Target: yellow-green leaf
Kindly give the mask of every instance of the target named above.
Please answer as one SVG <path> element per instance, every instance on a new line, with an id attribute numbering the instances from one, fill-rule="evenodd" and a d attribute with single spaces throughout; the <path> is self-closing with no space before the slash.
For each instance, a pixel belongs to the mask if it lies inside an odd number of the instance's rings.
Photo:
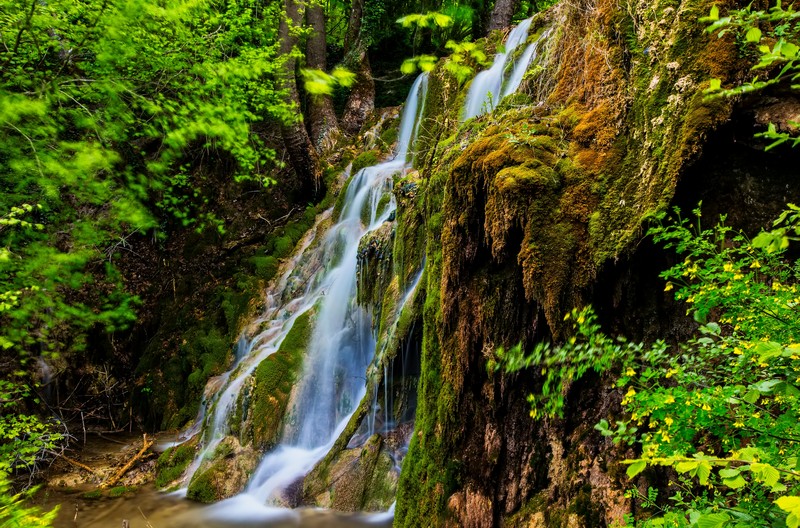
<path id="1" fill-rule="evenodd" d="M 637 460 L 630 464 L 626 472 L 627 476 L 630 478 L 634 477 L 645 469 L 647 465 L 645 461 L 641 460 Z"/>
<path id="2" fill-rule="evenodd" d="M 747 42 L 756 43 L 760 41 L 762 34 L 761 29 L 754 27 L 748 30 L 746 34 L 745 38 Z"/>

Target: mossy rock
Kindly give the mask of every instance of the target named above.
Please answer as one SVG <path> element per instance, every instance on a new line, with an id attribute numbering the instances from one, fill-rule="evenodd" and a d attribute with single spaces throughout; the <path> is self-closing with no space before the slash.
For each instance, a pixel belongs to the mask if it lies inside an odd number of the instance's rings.
<path id="1" fill-rule="evenodd" d="M 187 498 L 198 502 L 209 503 L 215 502 L 228 498 L 241 492 L 249 480 L 260 459 L 260 454 L 247 446 L 241 446 L 235 437 L 228 436 L 219 445 L 209 459 L 203 462 L 197 472 L 193 475 L 187 490 Z"/>
<path id="2" fill-rule="evenodd" d="M 359 269 L 357 299 L 360 304 L 373 306 L 377 309 L 380 301 L 383 297 L 384 293 L 392 279 L 391 269 L 392 255 L 392 250 L 394 239 L 394 223 L 386 222 L 377 229 L 369 233 L 360 240 L 357 255 Z"/>
<path id="3" fill-rule="evenodd" d="M 273 447 L 280 437 L 292 389 L 302 372 L 304 358 L 313 332 L 313 310 L 309 310 L 298 316 L 277 351 L 264 359 L 258 366 L 248 381 L 250 388 L 241 392 L 234 415 L 242 418 L 241 437 L 243 444 L 253 444 L 257 450 L 263 451 Z"/>
<path id="4" fill-rule="evenodd" d="M 171 447 L 162 453 L 159 457 L 156 464 L 156 476 L 155 485 L 160 489 L 164 489 L 172 485 L 182 477 L 184 472 L 195 456 L 199 435 L 189 441 L 179 445 Z"/>
<path id="5" fill-rule="evenodd" d="M 360 154 L 353 160 L 352 164 L 351 173 L 355 175 L 359 171 L 364 168 L 378 164 L 380 160 L 380 152 L 377 150 L 370 150 Z"/>
<path id="6" fill-rule="evenodd" d="M 313 497 L 306 496 L 306 500 L 317 506 L 345 512 L 368 511 L 386 511 L 394 500 L 399 476 L 395 469 L 393 460 L 384 448 L 383 438 L 375 433 L 363 447 L 344 450 L 332 461 L 328 470 L 322 473 L 312 472 L 304 481 L 305 491 L 316 490 Z"/>

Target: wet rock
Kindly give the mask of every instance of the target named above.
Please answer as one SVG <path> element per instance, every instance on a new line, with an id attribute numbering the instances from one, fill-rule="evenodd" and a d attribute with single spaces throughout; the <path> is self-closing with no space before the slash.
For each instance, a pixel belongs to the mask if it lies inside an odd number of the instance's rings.
<path id="1" fill-rule="evenodd" d="M 187 492 L 187 498 L 200 502 L 209 503 L 214 502 L 228 498 L 240 492 L 244 487 L 258 464 L 261 455 L 250 446 L 242 447 L 236 438 L 229 436 L 220 443 L 209 460 L 203 463 L 190 482 Z"/>
<path id="2" fill-rule="evenodd" d="M 306 479 L 303 485 L 305 502 L 316 506 L 345 512 L 366 511 L 386 511 L 394 500 L 399 473 L 392 457 L 387 450 L 382 437 L 376 433 L 367 441 L 363 447 L 343 450 L 331 463 L 327 468 L 321 471 L 315 470 Z"/>

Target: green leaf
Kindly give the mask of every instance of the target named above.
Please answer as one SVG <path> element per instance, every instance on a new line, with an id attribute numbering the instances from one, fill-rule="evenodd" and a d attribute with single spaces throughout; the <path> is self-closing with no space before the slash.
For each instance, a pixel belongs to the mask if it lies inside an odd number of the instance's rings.
<path id="1" fill-rule="evenodd" d="M 769 487 L 775 486 L 780 481 L 780 472 L 775 468 L 769 464 L 757 463 L 753 463 L 751 466 L 751 470 L 755 478 Z"/>
<path id="2" fill-rule="evenodd" d="M 711 471 L 711 465 L 707 462 L 703 461 L 699 463 L 697 470 L 697 476 L 699 480 L 700 484 L 705 485 L 707 484 Z"/>
<path id="3" fill-rule="evenodd" d="M 771 342 L 760 342 L 755 348 L 755 352 L 759 355 L 759 359 L 763 362 L 774 357 L 782 355 L 783 351 L 783 347 L 778 343 L 770 341 Z"/>
<path id="4" fill-rule="evenodd" d="M 723 478 L 722 483 L 726 486 L 733 489 L 738 489 L 746 485 L 746 481 L 741 475 L 737 475 L 732 478 Z"/>
<path id="5" fill-rule="evenodd" d="M 796 496 L 783 496 L 774 501 L 780 508 L 788 513 L 786 523 L 789 528 L 797 528 L 800 523 L 800 497 Z"/>
<path id="6" fill-rule="evenodd" d="M 352 86 L 355 82 L 357 75 L 349 70 L 343 67 L 337 67 L 331 72 L 331 76 L 336 79 L 339 84 L 344 87 L 348 87 Z"/>
<path id="7" fill-rule="evenodd" d="M 698 462 L 694 461 L 683 461 L 676 464 L 675 468 L 678 473 L 685 473 L 693 470 L 697 468 Z"/>
<path id="8" fill-rule="evenodd" d="M 752 404 L 756 403 L 760 397 L 760 393 L 758 391 L 754 390 L 750 390 L 741 398 L 746 402 Z"/>
<path id="9" fill-rule="evenodd" d="M 401 65 L 400 69 L 403 74 L 410 74 L 414 73 L 417 69 L 416 62 L 412 59 L 405 59 Z"/>
<path id="10" fill-rule="evenodd" d="M 434 23 L 438 26 L 443 28 L 451 26 L 453 24 L 453 20 L 451 17 L 441 13 L 435 12 L 431 13 Z"/>
<path id="11" fill-rule="evenodd" d="M 751 27 L 746 33 L 745 38 L 747 42 L 756 43 L 760 41 L 762 34 L 761 30 L 755 27 Z"/>
<path id="12" fill-rule="evenodd" d="M 726 513 L 713 513 L 701 515 L 697 521 L 697 528 L 723 528 L 732 518 Z"/>
<path id="13" fill-rule="evenodd" d="M 792 59 L 796 57 L 800 48 L 796 44 L 789 42 L 784 42 L 782 46 L 780 47 L 780 51 L 781 55 L 788 59 Z"/>
<path id="14" fill-rule="evenodd" d="M 719 473 L 720 477 L 728 479 L 733 478 L 739 475 L 740 473 L 739 469 L 733 468 L 724 468 L 719 471 Z"/>
<path id="15" fill-rule="evenodd" d="M 644 460 L 638 460 L 631 463 L 626 472 L 627 476 L 631 479 L 641 472 L 646 468 L 647 464 Z"/>

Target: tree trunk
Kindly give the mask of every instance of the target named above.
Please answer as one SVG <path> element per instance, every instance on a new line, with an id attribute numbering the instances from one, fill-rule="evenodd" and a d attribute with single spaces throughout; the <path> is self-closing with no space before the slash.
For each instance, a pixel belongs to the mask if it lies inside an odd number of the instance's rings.
<path id="1" fill-rule="evenodd" d="M 338 131 L 338 124 L 330 95 L 319 95 L 310 97 L 308 109 L 310 136 L 313 143 L 319 152 Z M 308 40 L 306 61 L 309 68 L 327 71 L 326 50 L 325 15 L 321 4 L 312 3 L 307 12 L 307 21 L 313 32 Z"/>
<path id="2" fill-rule="evenodd" d="M 366 46 L 360 47 L 353 52 L 357 61 L 357 78 L 346 104 L 342 120 L 342 127 L 349 134 L 357 134 L 365 122 L 369 114 L 374 110 L 375 94 L 375 86 L 367 53 Z"/>
<path id="3" fill-rule="evenodd" d="M 322 190 L 319 160 L 314 146 L 302 121 L 302 117 L 293 123 L 282 125 L 282 133 L 284 144 L 297 177 L 301 192 L 310 199 L 318 197 Z M 292 28 L 300 27 L 303 19 L 303 12 L 300 4 L 294 0 L 284 0 L 285 16 L 281 17 L 279 28 L 280 50 L 282 56 L 287 57 L 284 67 L 283 89 L 285 89 L 291 103 L 295 105 L 299 112 L 299 98 L 296 81 L 296 58 L 290 54 L 297 44 L 297 36 L 293 35 Z"/>
<path id="4" fill-rule="evenodd" d="M 507 28 L 511 23 L 512 18 L 519 4 L 519 0 L 496 0 L 489 24 L 488 31 L 499 29 Z"/>
<path id="5" fill-rule="evenodd" d="M 346 103 L 342 119 L 342 127 L 347 134 L 356 134 L 360 130 L 370 112 L 374 109 L 375 87 L 367 52 L 367 38 L 364 34 L 362 20 L 364 8 L 364 0 L 353 0 L 348 28 L 345 40 L 345 65 L 355 71 L 357 76 L 349 97 Z"/>

